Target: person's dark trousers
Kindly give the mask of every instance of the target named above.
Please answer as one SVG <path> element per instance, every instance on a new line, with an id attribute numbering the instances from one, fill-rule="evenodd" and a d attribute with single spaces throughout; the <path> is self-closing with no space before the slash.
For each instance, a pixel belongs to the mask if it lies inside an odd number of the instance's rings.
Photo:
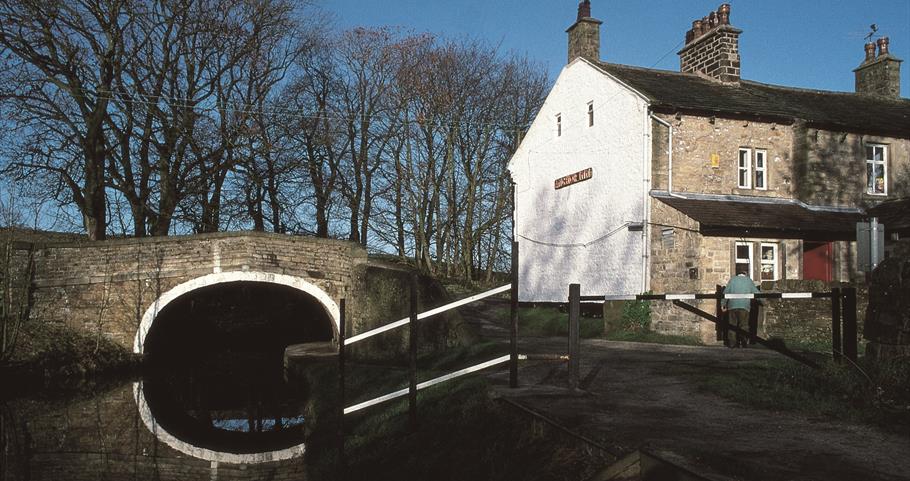
<path id="1" fill-rule="evenodd" d="M 735 327 L 741 329 L 747 329 L 749 320 L 749 311 L 745 309 L 731 309 L 729 312 L 729 323 L 731 327 Z M 745 344 L 748 340 L 747 336 L 746 336 L 734 331 L 729 333 L 730 337 L 727 344 L 728 347 L 738 347 Z"/>

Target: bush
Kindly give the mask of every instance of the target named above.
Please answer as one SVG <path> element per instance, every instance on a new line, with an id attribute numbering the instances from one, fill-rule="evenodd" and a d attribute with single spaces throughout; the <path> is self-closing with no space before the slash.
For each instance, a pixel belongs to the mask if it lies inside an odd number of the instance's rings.
<path id="1" fill-rule="evenodd" d="M 628 301 L 623 305 L 621 320 L 623 329 L 628 331 L 637 332 L 650 330 L 651 318 L 650 301 Z"/>

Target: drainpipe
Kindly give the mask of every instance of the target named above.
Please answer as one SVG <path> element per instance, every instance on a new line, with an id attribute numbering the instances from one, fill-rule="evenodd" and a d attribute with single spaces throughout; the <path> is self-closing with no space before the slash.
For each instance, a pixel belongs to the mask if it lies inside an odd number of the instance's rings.
<path id="1" fill-rule="evenodd" d="M 684 198 L 683 196 L 672 193 L 672 183 L 673 149 L 673 129 L 671 124 L 656 116 L 651 113 L 650 118 L 667 127 L 669 132 L 667 149 L 668 155 L 668 180 L 667 191 L 669 196 L 680 198 Z"/>

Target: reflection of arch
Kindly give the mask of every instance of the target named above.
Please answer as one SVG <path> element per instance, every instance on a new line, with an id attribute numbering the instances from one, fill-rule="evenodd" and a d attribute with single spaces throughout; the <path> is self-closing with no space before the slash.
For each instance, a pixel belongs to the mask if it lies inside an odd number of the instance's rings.
<path id="1" fill-rule="evenodd" d="M 161 295 L 144 313 L 134 341 L 134 353 L 143 353 L 145 339 L 155 319 L 164 307 L 182 295 L 201 288 L 218 284 L 234 282 L 253 282 L 279 284 L 297 289 L 315 298 L 323 307 L 328 315 L 332 319 L 334 331 L 337 335 L 340 317 L 338 306 L 325 291 L 301 278 L 287 275 L 253 271 L 231 271 L 211 274 L 196 278 L 178 285 Z"/>
<path id="2" fill-rule="evenodd" d="M 280 450 L 257 453 L 233 453 L 216 451 L 196 446 L 179 439 L 164 429 L 161 425 L 157 423 L 145 397 L 142 382 L 135 382 L 133 387 L 134 395 L 140 416 L 147 429 L 166 445 L 180 452 L 196 458 L 208 461 L 241 464 L 252 464 L 283 460 L 295 458 L 303 455 L 306 447 L 303 443 Z"/>

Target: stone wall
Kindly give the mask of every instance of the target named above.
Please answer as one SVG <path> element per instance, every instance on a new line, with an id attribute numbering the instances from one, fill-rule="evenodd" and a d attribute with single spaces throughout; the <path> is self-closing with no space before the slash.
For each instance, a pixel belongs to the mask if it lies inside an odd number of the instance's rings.
<path id="1" fill-rule="evenodd" d="M 793 142 L 792 129 L 787 125 L 725 118 L 687 115 L 659 115 L 662 119 L 670 123 L 674 128 L 672 187 L 674 192 L 689 192 L 706 194 L 763 196 L 779 198 L 792 198 L 794 194 L 791 147 Z M 737 187 L 737 164 L 740 147 L 767 151 L 767 189 L 741 189 Z M 666 127 L 653 123 L 654 130 L 652 163 L 653 189 L 667 190 L 667 182 Z"/>
<path id="2" fill-rule="evenodd" d="M 798 124 L 793 127 L 793 156 L 795 197 L 809 204 L 857 207 L 866 207 L 885 200 L 910 196 L 910 140 L 817 129 Z M 870 143 L 886 145 L 888 151 L 887 174 L 887 196 L 868 194 L 865 145 Z"/>
<path id="3" fill-rule="evenodd" d="M 221 233 L 204 235 L 67 243 L 49 243 L 36 245 L 35 256 L 36 273 L 33 284 L 31 319 L 36 322 L 62 323 L 72 328 L 102 335 L 131 350 L 137 329 L 145 311 L 164 293 L 178 284 L 213 273 L 228 272 L 259 272 L 288 275 L 301 278 L 322 290 L 337 303 L 341 297 L 349 297 L 349 319 L 353 326 L 360 326 L 358 302 L 364 302 L 354 294 L 355 276 L 364 274 L 356 269 L 367 261 L 366 252 L 356 244 L 341 241 L 261 233 Z M 27 255 L 27 249 L 21 248 L 15 252 L 20 259 Z"/>

